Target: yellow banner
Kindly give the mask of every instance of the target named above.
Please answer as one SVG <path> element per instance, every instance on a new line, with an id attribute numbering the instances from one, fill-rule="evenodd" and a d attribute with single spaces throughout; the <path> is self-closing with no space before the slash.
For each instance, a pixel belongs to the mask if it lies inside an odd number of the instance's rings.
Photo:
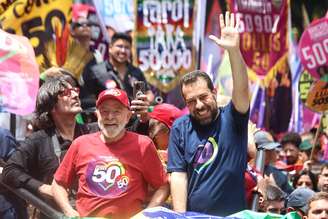
<path id="1" fill-rule="evenodd" d="M 320 80 L 316 81 L 310 90 L 308 97 L 306 101 L 305 105 L 312 110 L 318 112 L 324 112 L 328 110 L 328 83 L 324 81 Z"/>
<path id="2" fill-rule="evenodd" d="M 30 41 L 35 51 L 39 63 L 41 57 L 40 55 L 44 49 L 43 43 L 51 39 L 55 29 L 55 25 L 59 25 L 60 28 L 71 19 L 71 12 L 72 0 L 18 0 L 14 1 L 6 0 L 0 0 L 0 21 L 4 30 L 8 32 L 26 36 Z"/>
<path id="3" fill-rule="evenodd" d="M 0 0 L 0 15 L 7 10 L 10 6 L 12 4 L 16 1 L 14 0 Z"/>
<path id="4" fill-rule="evenodd" d="M 325 132 L 328 136 L 328 114 L 326 113 L 325 113 L 321 116 L 323 116 L 322 121 L 322 125 L 321 123 L 322 127 L 323 132 Z"/>

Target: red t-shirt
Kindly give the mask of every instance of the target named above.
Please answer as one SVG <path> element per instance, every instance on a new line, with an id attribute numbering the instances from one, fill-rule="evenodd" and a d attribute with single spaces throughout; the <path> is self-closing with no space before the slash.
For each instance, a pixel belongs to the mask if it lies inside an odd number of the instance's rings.
<path id="1" fill-rule="evenodd" d="M 247 166 L 245 173 L 245 185 L 246 197 L 247 205 L 250 206 L 251 206 L 253 197 L 253 191 L 254 189 L 257 185 L 258 181 L 262 179 L 263 178 L 261 174 L 253 167 L 251 167 L 248 163 Z"/>
<path id="2" fill-rule="evenodd" d="M 130 216 L 141 210 L 141 205 L 145 198 L 148 184 L 156 189 L 168 182 L 166 173 L 157 154 L 156 149 L 150 138 L 131 132 L 127 132 L 119 141 L 108 144 L 103 143 L 100 137 L 100 132 L 82 136 L 78 138 L 73 142 L 54 176 L 57 183 L 68 189 L 76 177 L 78 178 L 79 186 L 77 194 L 77 210 L 81 216 L 120 216 L 120 218 Z"/>

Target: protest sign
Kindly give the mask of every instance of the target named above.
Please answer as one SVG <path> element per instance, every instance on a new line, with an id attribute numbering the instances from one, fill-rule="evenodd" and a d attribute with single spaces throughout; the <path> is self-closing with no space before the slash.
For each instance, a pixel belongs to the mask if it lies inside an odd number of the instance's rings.
<path id="1" fill-rule="evenodd" d="M 255 74 L 262 79 L 264 79 L 264 85 L 268 85 L 269 81 L 274 77 L 277 71 L 277 68 L 284 64 L 288 51 L 288 2 L 287 0 L 275 1 L 268 0 L 264 1 L 257 1 L 247 0 L 243 1 L 237 0 L 229 0 L 231 12 L 236 14 L 236 19 L 240 20 L 239 26 L 238 28 L 241 34 L 240 37 L 240 46 L 242 54 L 247 65 L 251 70 L 253 74 Z"/>
<path id="2" fill-rule="evenodd" d="M 61 28 L 65 24 L 70 20 L 70 13 L 72 2 L 72 0 L 64 0 L 66 1 L 54 0 L 50 1 L 46 0 L 33 1 L 27 0 L 17 0 L 6 7 L 2 8 L 3 12 L 0 16 L 1 23 L 4 30 L 8 32 L 26 36 L 30 41 L 35 51 L 36 56 L 38 61 L 42 60 L 41 54 L 44 50 L 44 43 L 52 38 L 56 25 L 61 25 Z"/>
<path id="3" fill-rule="evenodd" d="M 26 115 L 34 111 L 39 80 L 39 73 L 38 66 L 35 59 L 34 51 L 27 38 L 7 33 L 1 30 L 0 31 L 0 112 L 8 112 L 20 115 Z"/>
<path id="4" fill-rule="evenodd" d="M 315 82 L 311 88 L 305 104 L 307 107 L 314 111 L 319 112 L 323 112 L 327 110 L 328 108 L 328 83 L 325 81 L 319 80 Z"/>
<path id="5" fill-rule="evenodd" d="M 95 5 L 95 6 L 105 25 L 110 27 L 112 28 L 117 32 L 124 32 L 133 30 L 134 26 L 134 1 L 132 0 L 95 0 L 93 1 Z"/>
<path id="6" fill-rule="evenodd" d="M 314 82 L 314 78 L 309 73 L 307 70 L 304 70 L 299 79 L 298 85 L 299 93 L 300 98 L 303 103 L 305 103 L 308 97 L 309 92 L 311 87 Z"/>
<path id="7" fill-rule="evenodd" d="M 315 21 L 309 25 L 307 29 L 303 33 L 299 44 L 299 48 L 301 59 L 303 65 L 315 79 L 319 79 L 328 74 L 328 63 L 327 65 L 328 59 L 328 18 L 322 18 Z"/>
<path id="8" fill-rule="evenodd" d="M 164 92 L 168 92 L 175 88 L 181 76 L 186 73 L 195 69 L 196 63 L 196 56 L 193 44 L 194 14 L 194 0 L 186 0 L 180 1 L 176 0 L 164 1 L 137 0 L 136 23 L 134 35 L 135 57 L 135 63 L 143 72 L 148 82 Z"/>

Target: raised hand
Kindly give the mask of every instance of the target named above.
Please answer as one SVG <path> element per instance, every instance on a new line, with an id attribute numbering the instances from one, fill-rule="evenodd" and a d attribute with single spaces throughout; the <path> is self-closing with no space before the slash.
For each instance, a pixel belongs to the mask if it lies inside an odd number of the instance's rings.
<path id="1" fill-rule="evenodd" d="M 213 35 L 210 35 L 209 38 L 211 39 L 217 44 L 221 47 L 228 50 L 234 50 L 238 49 L 239 51 L 239 33 L 237 29 L 239 25 L 239 21 L 238 19 L 236 23 L 235 20 L 235 15 L 232 13 L 231 15 L 227 10 L 225 17 L 225 21 L 223 15 L 224 14 L 220 14 L 220 21 L 221 37 L 219 38 Z"/>

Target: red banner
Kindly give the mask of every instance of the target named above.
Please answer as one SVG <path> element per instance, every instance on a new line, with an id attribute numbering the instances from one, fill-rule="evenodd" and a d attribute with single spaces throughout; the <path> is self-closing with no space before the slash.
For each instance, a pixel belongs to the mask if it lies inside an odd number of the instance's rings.
<path id="1" fill-rule="evenodd" d="M 241 51 L 248 67 L 259 76 L 265 79 L 265 84 L 268 85 L 268 81 L 272 78 L 284 63 L 288 50 L 288 39 L 287 35 L 288 31 L 288 0 L 275 1 L 271 0 L 256 1 L 250 0 L 230 0 L 230 11 L 236 14 L 236 18 L 240 20 L 239 30 L 241 34 L 240 47 L 241 45 Z"/>

